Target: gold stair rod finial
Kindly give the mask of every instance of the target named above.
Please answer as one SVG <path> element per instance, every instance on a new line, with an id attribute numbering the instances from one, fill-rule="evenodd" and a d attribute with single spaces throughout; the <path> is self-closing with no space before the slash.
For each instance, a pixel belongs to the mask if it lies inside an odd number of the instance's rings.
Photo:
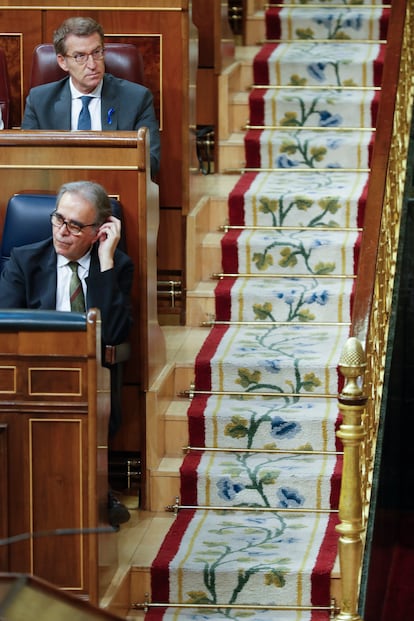
<path id="1" fill-rule="evenodd" d="M 343 444 L 343 467 L 341 488 L 339 504 L 339 523 L 336 528 L 339 534 L 338 549 L 339 557 L 342 598 L 339 615 L 336 617 L 337 621 L 361 621 L 357 610 L 363 545 L 362 538 L 365 529 L 363 517 L 361 460 L 363 442 L 366 434 L 363 422 L 363 416 L 367 399 L 358 380 L 363 376 L 366 366 L 366 358 L 361 343 L 352 336 L 345 344 L 339 363 L 339 368 L 345 380 L 345 384 L 338 398 L 338 403 L 343 419 L 337 434 Z"/>
<path id="2" fill-rule="evenodd" d="M 366 365 L 366 359 L 364 350 L 359 340 L 354 337 L 350 337 L 344 345 L 339 363 L 339 369 L 345 380 L 345 385 L 342 390 L 339 398 L 352 399 L 361 397 L 365 400 L 363 396 L 361 387 L 358 383 L 358 378 L 362 377 L 365 371 Z"/>

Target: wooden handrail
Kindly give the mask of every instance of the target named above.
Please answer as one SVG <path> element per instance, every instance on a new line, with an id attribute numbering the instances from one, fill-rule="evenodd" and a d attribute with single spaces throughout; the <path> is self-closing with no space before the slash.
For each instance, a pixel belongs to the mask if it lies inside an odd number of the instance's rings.
<path id="1" fill-rule="evenodd" d="M 376 133 L 364 220 L 364 232 L 361 243 L 358 267 L 358 276 L 355 289 L 352 318 L 352 335 L 364 342 L 370 313 L 376 268 L 376 261 L 379 239 L 382 208 L 385 192 L 388 160 L 393 131 L 394 115 L 401 57 L 401 52 L 406 11 L 407 0 L 402 0 L 392 5 L 388 29 L 387 51 L 383 68 L 382 89 L 377 121 Z"/>

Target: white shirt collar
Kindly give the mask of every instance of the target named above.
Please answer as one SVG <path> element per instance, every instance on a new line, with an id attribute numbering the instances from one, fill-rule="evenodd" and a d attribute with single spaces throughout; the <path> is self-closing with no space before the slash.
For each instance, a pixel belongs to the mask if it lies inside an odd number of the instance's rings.
<path id="1" fill-rule="evenodd" d="M 90 262 L 91 256 L 91 249 L 89 249 L 89 251 L 79 259 L 77 261 L 81 267 L 82 268 L 87 272 L 89 271 Z M 63 255 L 57 254 L 57 267 L 60 268 L 66 266 L 67 264 L 71 262 L 65 257 Z"/>
<path id="2" fill-rule="evenodd" d="M 85 95 L 85 93 L 81 93 L 73 84 L 71 76 L 69 79 L 69 83 L 72 99 L 78 99 L 83 96 Z M 101 96 L 102 87 L 103 83 L 103 79 L 101 81 L 94 90 L 90 93 L 88 93 L 89 96 L 94 97 L 100 98 Z"/>

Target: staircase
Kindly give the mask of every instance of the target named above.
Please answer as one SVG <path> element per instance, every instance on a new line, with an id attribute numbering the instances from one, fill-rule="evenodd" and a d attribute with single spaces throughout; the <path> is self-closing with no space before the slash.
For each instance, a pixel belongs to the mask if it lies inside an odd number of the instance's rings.
<path id="1" fill-rule="evenodd" d="M 218 158 L 218 172 L 214 175 L 195 180 L 204 190 L 202 199 L 195 205 L 187 219 L 187 325 L 181 328 L 164 326 L 169 364 L 147 394 L 147 433 L 148 511 L 139 515 L 141 544 L 137 545 L 129 564 L 119 571 L 116 593 L 108 589 L 102 603 L 125 619 L 142 619 L 145 613 L 129 607 L 129 602 L 145 602 L 150 591 L 149 569 L 163 537 L 174 519 L 172 514 L 165 513 L 165 506 L 172 505 L 180 493 L 179 468 L 182 462 L 182 448 L 188 444 L 187 423 L 188 401 L 177 395 L 189 389 L 194 380 L 194 361 L 207 335 L 207 330 L 199 325 L 215 316 L 214 282 L 210 275 L 221 271 L 221 242 L 224 232 L 219 228 L 226 224 L 228 197 L 238 178 L 238 173 L 229 174 L 224 172 L 244 166 L 245 161 L 244 134 L 243 127 L 249 118 L 248 91 L 251 84 L 251 63 L 258 50 L 254 43 L 263 38 L 263 15 L 259 3 L 253 1 L 247 4 L 252 10 L 250 15 L 247 39 L 251 44 L 237 49 L 235 61 L 219 78 L 219 100 L 226 103 L 227 114 L 220 114 L 220 140 Z M 336 567 L 331 578 L 331 596 L 340 601 L 340 587 Z"/>

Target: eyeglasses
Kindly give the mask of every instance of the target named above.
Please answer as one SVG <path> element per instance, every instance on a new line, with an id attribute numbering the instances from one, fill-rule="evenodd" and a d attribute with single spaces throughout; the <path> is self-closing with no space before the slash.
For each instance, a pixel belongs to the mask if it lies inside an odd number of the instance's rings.
<path id="1" fill-rule="evenodd" d="M 97 225 L 96 223 L 88 224 L 83 224 L 70 220 L 66 220 L 56 211 L 50 215 L 50 220 L 52 225 L 57 228 L 61 228 L 64 225 L 66 225 L 68 231 L 72 234 L 76 236 L 80 235 L 83 229 L 89 227 L 96 227 Z"/>
<path id="2" fill-rule="evenodd" d="M 103 48 L 98 48 L 92 52 L 88 54 L 84 53 L 76 53 L 72 55 L 66 53 L 65 57 L 73 58 L 77 64 L 82 65 L 86 64 L 90 56 L 95 61 L 102 60 L 104 57 L 105 48 L 101 47 Z"/>

